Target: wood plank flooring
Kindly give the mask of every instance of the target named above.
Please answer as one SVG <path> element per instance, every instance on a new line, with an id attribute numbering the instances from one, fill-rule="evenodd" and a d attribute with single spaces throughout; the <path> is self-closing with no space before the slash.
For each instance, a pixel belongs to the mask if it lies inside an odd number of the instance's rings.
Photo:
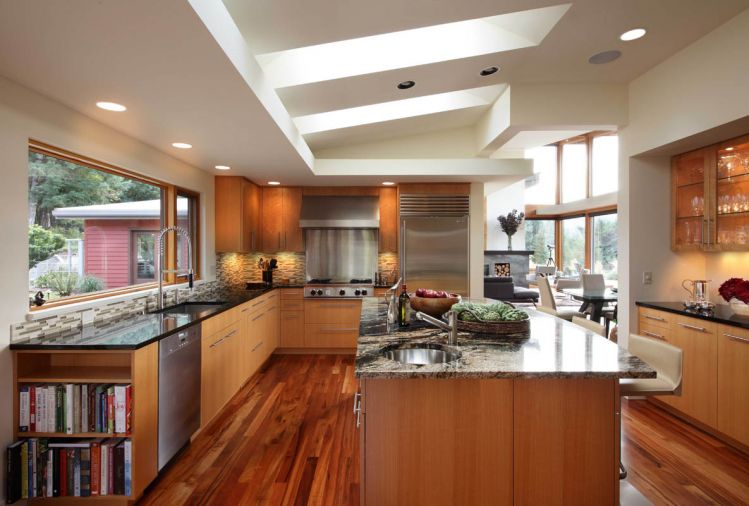
<path id="1" fill-rule="evenodd" d="M 717 439 L 677 418 L 645 400 L 622 400 L 622 459 L 628 471 L 628 481 L 654 505 L 701 505 L 705 504 L 738 505 L 749 505 L 749 457 L 733 449 Z"/>
<path id="2" fill-rule="evenodd" d="M 321 505 L 342 506 L 359 504 L 359 443 L 352 407 L 357 382 L 353 375 L 353 356 L 302 356 L 282 355 L 272 357 L 265 370 L 255 376 L 233 399 L 213 423 L 208 426 L 147 491 L 140 503 L 146 505 Z M 623 400 L 622 454 L 629 473 L 628 481 L 655 505 L 749 504 L 749 458 L 647 402 Z"/>

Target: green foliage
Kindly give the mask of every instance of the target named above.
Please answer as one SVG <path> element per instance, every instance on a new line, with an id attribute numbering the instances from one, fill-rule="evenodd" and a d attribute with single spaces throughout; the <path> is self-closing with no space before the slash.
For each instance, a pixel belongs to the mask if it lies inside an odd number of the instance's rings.
<path id="1" fill-rule="evenodd" d="M 526 245 L 532 251 L 531 260 L 535 265 L 545 265 L 549 257 L 549 251 L 547 245 L 554 245 L 554 225 L 553 221 L 532 220 L 527 220 L 525 225 Z"/>
<path id="2" fill-rule="evenodd" d="M 104 289 L 104 284 L 102 280 L 94 276 L 86 275 L 81 281 L 78 288 L 78 293 L 88 293 L 100 291 Z"/>
<path id="3" fill-rule="evenodd" d="M 76 272 L 58 271 L 52 271 L 38 277 L 34 283 L 36 288 L 44 288 L 52 290 L 62 297 L 70 296 L 75 293 L 89 293 L 104 290 L 104 284 L 102 280 L 94 276 L 87 275 L 81 278 Z"/>
<path id="4" fill-rule="evenodd" d="M 529 318 L 528 314 L 522 310 L 513 308 L 509 305 L 500 302 L 491 304 L 480 304 L 469 302 L 462 302 L 452 306 L 451 310 L 455 311 L 458 315 L 459 319 L 465 321 L 512 321 L 521 321 Z"/>
<path id="5" fill-rule="evenodd" d="M 29 225 L 29 268 L 33 267 L 40 262 L 52 257 L 55 253 L 65 246 L 65 237 L 60 234 L 43 228 L 37 225 Z"/>

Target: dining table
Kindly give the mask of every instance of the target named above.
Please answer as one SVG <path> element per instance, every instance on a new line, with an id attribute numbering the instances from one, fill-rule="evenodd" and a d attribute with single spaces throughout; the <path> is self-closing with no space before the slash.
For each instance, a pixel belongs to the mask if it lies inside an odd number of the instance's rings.
<path id="1" fill-rule="evenodd" d="M 603 309 L 605 305 L 611 303 L 616 304 L 618 301 L 618 293 L 608 288 L 602 293 L 590 293 L 586 292 L 581 288 L 562 289 L 561 292 L 570 296 L 574 299 L 582 302 L 580 312 L 583 312 L 589 308 L 591 309 L 591 320 L 596 321 L 600 321 Z"/>

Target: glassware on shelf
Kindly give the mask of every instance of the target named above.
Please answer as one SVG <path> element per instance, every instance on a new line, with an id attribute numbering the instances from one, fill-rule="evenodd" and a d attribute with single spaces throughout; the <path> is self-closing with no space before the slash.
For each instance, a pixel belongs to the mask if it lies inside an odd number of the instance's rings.
<path id="1" fill-rule="evenodd" d="M 746 245 L 749 238 L 748 231 L 746 226 L 741 226 L 736 229 L 735 240 L 736 244 L 741 245 Z"/>
<path id="2" fill-rule="evenodd" d="M 694 196 L 691 202 L 692 210 L 694 216 L 699 216 L 703 215 L 704 211 L 704 198 L 700 196 Z"/>

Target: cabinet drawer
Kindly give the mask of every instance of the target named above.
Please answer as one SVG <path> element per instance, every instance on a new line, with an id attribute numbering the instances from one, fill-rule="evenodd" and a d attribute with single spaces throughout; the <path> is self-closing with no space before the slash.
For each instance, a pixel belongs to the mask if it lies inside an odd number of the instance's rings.
<path id="1" fill-rule="evenodd" d="M 281 310 L 286 311 L 304 311 L 304 301 L 299 299 L 287 299 L 281 298 Z"/>
<path id="2" fill-rule="evenodd" d="M 722 432 L 745 445 L 749 445 L 749 425 L 746 421 L 749 417 L 749 366 L 749 330 L 723 325 L 718 325 L 718 429 Z"/>
<path id="3" fill-rule="evenodd" d="M 300 348 L 305 346 L 304 339 L 305 332 L 304 311 L 282 311 L 280 318 L 280 335 L 281 347 L 288 348 Z"/>
<path id="4" fill-rule="evenodd" d="M 327 300 L 306 300 L 304 305 L 305 315 L 305 323 L 310 324 L 339 324 L 351 327 L 356 327 L 358 332 L 359 323 L 361 316 L 361 299 L 349 299 L 345 300 L 335 299 L 329 299 Z"/>
<path id="5" fill-rule="evenodd" d="M 222 314 L 217 317 L 209 319 L 204 322 L 202 329 L 204 345 L 210 347 L 215 347 L 221 342 L 230 338 L 240 333 L 241 327 L 239 320 L 231 321 L 225 326 L 213 331 L 212 326 L 207 324 L 217 318 L 221 318 Z"/>
<path id="6" fill-rule="evenodd" d="M 714 336 L 717 332 L 716 327 L 718 325 L 712 322 L 695 318 L 681 316 L 676 314 L 672 321 L 672 325 L 671 326 L 672 332 L 682 332 L 693 333 L 697 335 L 703 334 L 707 336 Z"/>
<path id="7" fill-rule="evenodd" d="M 641 322 L 644 321 L 654 326 L 666 329 L 668 328 L 672 319 L 673 315 L 669 313 L 648 308 L 640 307 L 639 310 L 639 318 Z"/>
<path id="8" fill-rule="evenodd" d="M 238 322 L 241 315 L 241 307 L 234 308 L 207 319 L 202 324 L 202 336 L 210 336 Z"/>
<path id="9" fill-rule="evenodd" d="M 304 293 L 303 288 L 285 288 L 280 290 L 281 299 L 303 299 Z"/>
<path id="10" fill-rule="evenodd" d="M 668 328 L 664 328 L 654 324 L 649 320 L 647 320 L 641 317 L 639 323 L 639 334 L 645 337 L 662 341 L 669 342 L 671 341 L 670 336 L 670 332 Z"/>
<path id="11" fill-rule="evenodd" d="M 335 325 L 331 324 L 305 324 L 304 343 L 305 347 L 312 348 L 356 348 L 359 334 L 358 324 L 356 327 Z"/>

